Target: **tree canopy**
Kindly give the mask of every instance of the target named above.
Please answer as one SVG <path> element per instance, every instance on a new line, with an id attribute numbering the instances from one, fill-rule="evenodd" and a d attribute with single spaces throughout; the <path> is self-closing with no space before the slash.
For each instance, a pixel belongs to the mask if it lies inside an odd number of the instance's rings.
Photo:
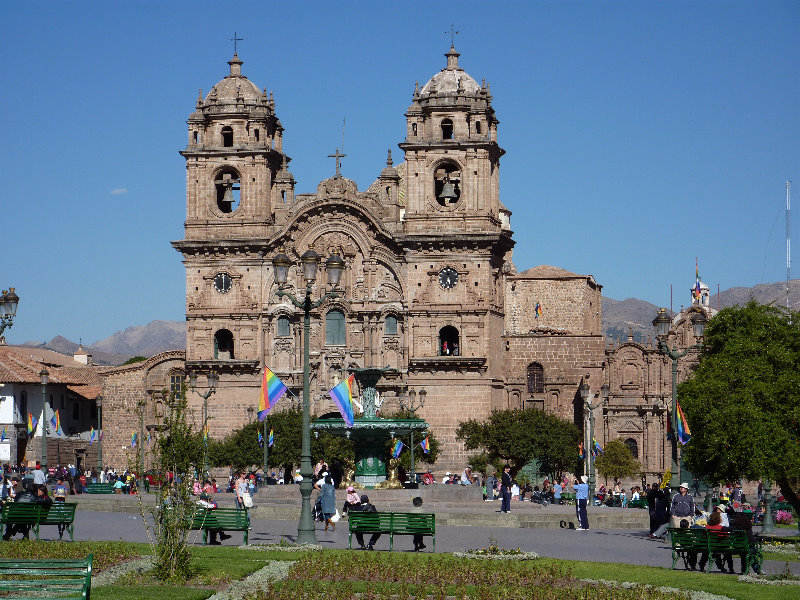
<path id="1" fill-rule="evenodd" d="M 554 477 L 560 476 L 564 471 L 575 471 L 578 456 L 577 445 L 581 434 L 579 429 L 572 423 L 537 409 L 531 408 L 496 411 L 492 412 L 487 421 L 469 420 L 460 423 L 456 433 L 458 439 L 464 440 L 466 450 L 481 450 L 485 452 L 485 461 L 495 465 L 509 463 L 513 477 L 526 463 L 538 458 L 540 474 Z"/>
<path id="2" fill-rule="evenodd" d="M 642 467 L 622 440 L 616 439 L 608 442 L 605 447 L 603 453 L 598 455 L 595 460 L 595 465 L 597 470 L 601 477 L 612 479 L 615 483 L 624 478 L 636 476 L 641 472 Z"/>
<path id="3" fill-rule="evenodd" d="M 800 511 L 797 494 L 800 471 L 800 313 L 758 304 L 751 300 L 746 306 L 723 309 L 709 321 L 699 364 L 692 378 L 679 386 L 678 396 L 692 433 L 692 438 L 684 448 L 684 462 L 694 474 L 718 483 L 744 479 L 750 480 L 767 479 L 777 482 L 787 501 Z"/>

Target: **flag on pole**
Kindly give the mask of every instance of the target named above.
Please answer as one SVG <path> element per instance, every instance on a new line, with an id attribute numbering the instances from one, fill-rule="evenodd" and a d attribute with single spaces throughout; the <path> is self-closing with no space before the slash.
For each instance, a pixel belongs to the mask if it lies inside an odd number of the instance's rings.
<path id="1" fill-rule="evenodd" d="M 534 315 L 536 319 L 537 319 L 542 316 L 543 312 L 541 304 L 538 301 L 535 306 Z"/>
<path id="2" fill-rule="evenodd" d="M 131 448 L 135 448 L 137 444 L 138 436 L 136 432 L 135 431 L 132 435 L 131 440 Z"/>
<path id="3" fill-rule="evenodd" d="M 274 434 L 273 429 L 270 429 L 269 435 L 268 438 L 268 447 L 272 447 L 274 443 Z"/>
<path id="4" fill-rule="evenodd" d="M 392 454 L 393 458 L 397 458 L 400 454 L 404 445 L 403 444 L 400 440 L 395 440 L 394 446 L 393 447 Z"/>
<path id="5" fill-rule="evenodd" d="M 354 375 L 351 374 L 348 378 L 339 383 L 339 384 L 329 391 L 329 394 L 336 404 L 347 426 L 352 428 L 354 420 L 353 399 L 352 393 L 354 382 Z"/>
<path id="6" fill-rule="evenodd" d="M 50 422 L 53 429 L 57 435 L 63 435 L 63 431 L 61 427 L 59 411 L 57 409 L 51 418 Z"/>
<path id="7" fill-rule="evenodd" d="M 594 437 L 593 438 L 593 445 L 592 454 L 593 456 L 597 456 L 599 454 L 603 454 L 604 452 L 602 446 L 598 443 Z"/>
<path id="8" fill-rule="evenodd" d="M 258 433 L 258 438 L 257 436 L 259 446 L 262 447 L 263 447 L 263 436 L 260 430 Z"/>
<path id="9" fill-rule="evenodd" d="M 692 437 L 686 418 L 678 402 L 677 407 L 677 439 L 682 445 L 686 445 Z"/>
<path id="10" fill-rule="evenodd" d="M 209 427 L 207 423 L 204 427 L 203 432 L 203 439 L 204 443 L 207 443 L 208 441 L 208 435 Z"/>
<path id="11" fill-rule="evenodd" d="M 93 426 L 92 426 L 90 431 L 89 444 L 90 446 L 95 440 L 96 436 L 96 432 Z"/>
<path id="12" fill-rule="evenodd" d="M 579 455 L 579 459 L 583 460 L 586 456 L 583 442 L 578 443 Z"/>
<path id="13" fill-rule="evenodd" d="M 7 438 L 8 440 L 7 433 L 7 426 L 4 426 L 4 427 L 1 434 L 0 432 L 0 442 L 5 441 Z"/>
<path id="14" fill-rule="evenodd" d="M 103 437 L 103 430 L 99 430 L 98 440 L 101 441 L 102 441 Z"/>
<path id="15" fill-rule="evenodd" d="M 265 365 L 259 397 L 258 416 L 259 421 L 263 421 L 267 415 L 277 402 L 286 393 L 287 388 L 279 378 Z"/>
<path id="16" fill-rule="evenodd" d="M 699 270 L 697 258 L 696 256 L 696 277 L 695 290 L 694 288 L 693 294 L 697 300 L 698 299 L 699 299 L 701 294 L 700 289 L 700 285 Z"/>
<path id="17" fill-rule="evenodd" d="M 151 443 L 152 433 L 151 431 L 148 431 L 147 444 L 149 447 Z"/>
<path id="18" fill-rule="evenodd" d="M 429 438 L 427 437 L 420 442 L 420 446 L 421 446 L 425 454 L 429 453 L 430 447 L 429 442 Z"/>
<path id="19" fill-rule="evenodd" d="M 38 422 L 38 421 L 29 411 L 28 418 L 28 422 L 27 426 L 28 434 L 31 435 L 35 432 Z"/>

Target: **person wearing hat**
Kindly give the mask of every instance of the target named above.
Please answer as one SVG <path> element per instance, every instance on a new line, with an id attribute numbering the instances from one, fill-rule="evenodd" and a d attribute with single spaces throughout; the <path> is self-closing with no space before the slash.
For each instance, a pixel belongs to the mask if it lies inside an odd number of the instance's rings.
<path id="1" fill-rule="evenodd" d="M 349 511 L 355 507 L 360 506 L 360 499 L 353 486 L 351 485 L 346 488 L 347 494 L 345 502 L 343 506 L 342 514 L 347 515 Z"/>
<path id="2" fill-rule="evenodd" d="M 587 475 L 583 475 L 582 474 L 580 484 L 576 478 L 573 483 L 573 487 L 576 497 L 576 514 L 578 521 L 580 527 L 576 528 L 580 531 L 588 531 L 589 527 L 587 509 L 588 498 L 589 494 L 588 479 Z"/>
<path id="3" fill-rule="evenodd" d="M 681 482 L 679 488 L 679 492 L 674 495 L 672 499 L 670 511 L 671 514 L 670 521 L 672 528 L 679 528 L 681 519 L 687 519 L 690 524 L 693 523 L 695 512 L 695 505 L 693 496 L 688 493 L 689 487 L 688 482 Z"/>

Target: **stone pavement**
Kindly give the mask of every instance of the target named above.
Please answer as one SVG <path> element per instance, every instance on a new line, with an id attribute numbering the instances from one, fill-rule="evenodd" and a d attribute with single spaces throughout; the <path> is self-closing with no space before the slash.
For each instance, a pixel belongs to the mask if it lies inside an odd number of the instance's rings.
<path id="1" fill-rule="evenodd" d="M 519 548 L 552 558 L 645 565 L 669 568 L 672 564 L 669 543 L 647 539 L 647 529 L 593 529 L 587 532 L 568 529 L 472 526 L 450 526 L 437 524 L 436 552 L 450 552 L 485 547 L 494 542 L 502 548 Z M 78 508 L 76 515 L 75 540 L 119 540 L 137 542 L 148 542 L 141 516 L 130 512 L 109 512 Z M 297 520 L 281 520 L 253 518 L 249 540 L 251 544 L 273 544 L 283 540 L 294 542 L 297 532 Z M 324 532 L 320 523 L 316 523 L 318 543 L 327 548 L 348 548 L 347 520 L 341 520 L 335 532 Z M 396 536 L 394 550 L 405 552 L 414 548 L 409 536 Z M 40 532 L 41 539 L 58 539 L 56 526 L 43 526 Z M 765 572 L 774 573 L 783 570 L 785 564 L 778 561 L 766 561 Z M 385 534 L 376 544 L 377 550 L 388 550 L 389 538 Z M 233 545 L 242 543 L 242 533 L 231 532 L 233 537 L 224 543 Z M 792 573 L 800 574 L 800 562 L 790 562 Z M 192 532 L 193 543 L 202 543 L 198 532 Z M 427 551 L 433 550 L 433 543 L 426 537 Z M 793 530 L 781 529 L 779 533 L 792 534 Z M 590 526 L 593 517 L 599 510 L 590 511 Z M 497 515 L 504 518 L 508 515 Z"/>

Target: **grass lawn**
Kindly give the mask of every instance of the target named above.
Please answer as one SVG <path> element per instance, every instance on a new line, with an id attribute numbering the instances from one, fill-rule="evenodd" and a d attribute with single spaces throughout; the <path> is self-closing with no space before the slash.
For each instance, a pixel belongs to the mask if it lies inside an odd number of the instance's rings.
<path id="1" fill-rule="evenodd" d="M 329 600 L 344 600 L 359 592 L 378 597 L 429 594 L 435 598 L 451 595 L 481 599 L 503 600 L 506 596 L 499 588 L 509 589 L 508 598 L 563 600 L 580 597 L 626 600 L 636 598 L 674 598 L 651 592 L 581 588 L 576 579 L 597 579 L 634 582 L 690 590 L 702 590 L 740 600 L 795 600 L 800 594 L 797 586 L 765 586 L 738 582 L 735 576 L 713 573 L 709 574 L 655 567 L 545 559 L 518 562 L 476 561 L 456 558 L 448 554 L 370 553 L 336 550 L 308 553 L 248 550 L 227 546 L 191 547 L 193 575 L 188 582 L 162 583 L 147 575 L 132 574 L 124 576 L 113 585 L 93 585 L 92 596 L 97 600 L 130 600 L 154 597 L 179 600 L 203 599 L 256 571 L 272 560 L 299 561 L 292 569 L 289 580 L 277 583 L 273 592 L 276 598 L 314 597 Z M 95 572 L 101 572 L 114 564 L 150 553 L 148 545 L 117 542 L 13 542 L 0 544 L 0 557 L 49 558 L 94 555 Z M 267 593 L 254 590 L 255 598 L 268 598 Z"/>

